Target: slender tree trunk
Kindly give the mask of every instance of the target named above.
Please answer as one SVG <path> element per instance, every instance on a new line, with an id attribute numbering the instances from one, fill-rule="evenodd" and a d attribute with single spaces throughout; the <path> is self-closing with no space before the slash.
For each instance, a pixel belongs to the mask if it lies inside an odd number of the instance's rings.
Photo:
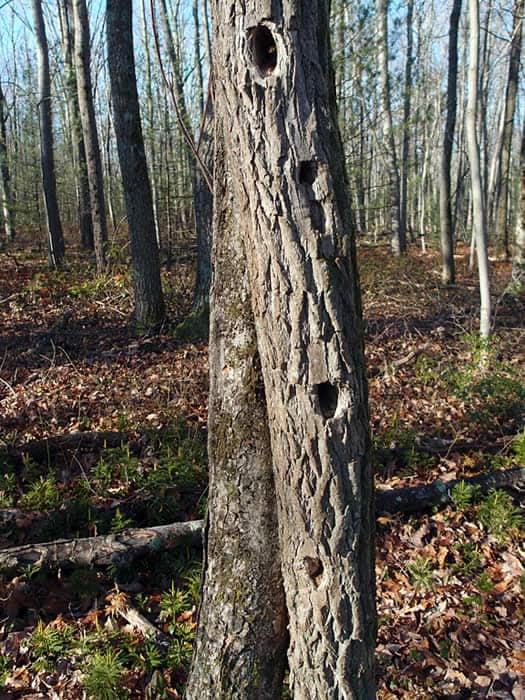
<path id="1" fill-rule="evenodd" d="M 141 14 L 143 34 L 143 46 L 145 61 L 145 79 L 147 126 L 146 148 L 149 158 L 152 194 L 156 237 L 159 250 L 162 250 L 160 221 L 159 220 L 159 197 L 157 151 L 155 136 L 155 120 L 153 90 L 149 36 L 146 8 L 146 0 L 141 0 Z"/>
<path id="2" fill-rule="evenodd" d="M 485 210 L 481 175 L 479 149 L 477 134 L 477 113 L 479 97 L 479 71 L 478 67 L 479 47 L 479 0 L 468 0 L 469 14 L 469 29 L 470 33 L 469 46 L 468 95 L 466 114 L 466 134 L 468 155 L 470 166 L 471 184 L 473 208 L 473 232 L 477 253 L 480 295 L 480 336 L 485 339 L 490 336 L 491 314 L 491 306 Z"/>
<path id="3" fill-rule="evenodd" d="M 104 268 L 106 263 L 106 248 L 108 236 L 102 167 L 93 99 L 90 70 L 91 66 L 90 34 L 86 0 L 72 0 L 73 6 L 75 37 L 74 48 L 79 107 L 85 148 L 89 185 L 96 263 L 97 271 L 101 272 Z"/>
<path id="4" fill-rule="evenodd" d="M 383 147 L 385 154 L 386 173 L 388 180 L 388 202 L 389 214 L 387 219 L 391 234 L 391 240 L 392 250 L 395 255 L 402 255 L 406 250 L 406 240 L 400 226 L 400 183 L 398 163 L 394 135 L 391 105 L 388 51 L 388 16 L 389 0 L 379 0 L 380 61 L 381 81 L 381 106 L 383 117 Z"/>
<path id="5" fill-rule="evenodd" d="M 71 0 L 59 0 L 62 38 L 62 56 L 64 64 L 68 119 L 68 124 L 71 136 L 76 185 L 76 197 L 78 212 L 78 221 L 81 245 L 84 250 L 94 251 L 93 227 L 92 223 L 89 184 L 83 133 L 80 121 L 76 75 L 73 63 L 73 43 L 71 14 Z"/>
<path id="6" fill-rule="evenodd" d="M 458 53 L 458 31 L 462 0 L 454 0 L 450 19 L 448 64 L 447 111 L 442 153 L 441 154 L 440 185 L 440 214 L 441 234 L 442 280 L 444 284 L 454 283 L 455 279 L 454 246 L 454 233 L 452 216 L 451 191 L 451 166 L 457 110 L 457 75 Z"/>
<path id="7" fill-rule="evenodd" d="M 400 240 L 406 240 L 407 224 L 408 180 L 408 167 L 409 145 L 411 126 L 412 71 L 413 55 L 413 18 L 414 0 L 408 0 L 407 5 L 406 30 L 407 32 L 407 51 L 405 69 L 405 82 L 403 102 L 403 132 L 401 166 L 401 183 L 400 224 L 400 228 L 399 232 Z"/>
<path id="8" fill-rule="evenodd" d="M 145 155 L 136 82 L 132 27 L 132 0 L 107 0 L 106 19 L 108 62 L 115 131 L 124 191 L 130 236 L 133 273 L 136 321 L 140 330 L 144 331 L 155 327 L 164 319 L 164 304 L 161 286 L 159 253 L 156 240 L 152 198 Z"/>
<path id="9" fill-rule="evenodd" d="M 0 80 L 0 188 L 2 212 L 4 220 L 5 239 L 9 242 L 13 241 L 15 237 L 15 231 L 13 205 L 13 201 L 11 193 L 11 188 L 10 171 L 8 162 L 7 143 L 7 134 L 6 125 L 7 115 L 4 108 L 5 104 L 5 99 Z"/>
<path id="10" fill-rule="evenodd" d="M 38 85 L 41 168 L 47 224 L 48 240 L 48 255 L 49 263 L 53 268 L 60 265 L 64 255 L 64 242 L 57 198 L 55 168 L 53 149 L 53 141 L 50 78 L 48 45 L 42 8 L 41 0 L 31 0 L 34 21 L 38 63 Z"/>
<path id="11" fill-rule="evenodd" d="M 269 3 L 255 0 L 232 11 L 231 0 L 213 0 L 214 68 L 220 79 L 216 81 L 215 111 L 226 126 L 224 136 L 225 168 L 231 177 L 238 236 L 244 248 L 246 269 L 255 324 L 269 428 L 276 495 L 282 571 L 289 621 L 290 644 L 288 651 L 290 693 L 295 700 L 330 698 L 364 699 L 375 698 L 373 653 L 375 629 L 374 596 L 372 478 L 368 454 L 367 402 L 357 273 L 346 177 L 335 112 L 335 87 L 330 62 L 328 0 L 283 0 Z M 207 637 L 204 622 L 199 628 L 200 643 L 209 645 L 200 658 L 215 656 L 222 672 L 230 674 L 229 644 L 237 644 L 235 659 L 242 659 L 242 639 Z M 233 571 L 245 567 L 243 552 L 229 568 L 208 550 L 206 580 L 227 581 Z M 189 698 L 274 698 L 263 690 L 225 691 L 212 685 L 212 692 L 190 693 Z M 217 455 L 228 455 L 231 447 L 219 417 L 209 416 L 217 428 Z M 227 361 L 215 362 L 216 352 L 212 346 L 212 383 L 221 381 L 217 374 L 229 369 Z M 264 580 L 244 579 L 250 589 L 265 585 Z M 258 615 L 253 620 L 238 618 L 237 629 L 258 620 Z M 223 310 L 231 320 L 237 312 L 235 305 Z M 243 279 L 244 269 L 231 273 L 234 280 Z M 214 606 L 220 599 L 221 592 L 207 603 Z M 206 621 L 207 610 L 203 608 L 200 619 Z M 196 662 L 192 674 L 200 673 Z"/>
<path id="12" fill-rule="evenodd" d="M 509 291 L 514 294 L 522 294 L 525 290 L 525 119 L 522 128 L 520 162 L 520 199 L 517 214 L 515 244 L 512 265 L 512 276 Z"/>
<path id="13" fill-rule="evenodd" d="M 498 247 L 503 249 L 506 259 L 510 257 L 508 217 L 508 208 L 510 168 L 514 119 L 518 86 L 522 39 L 523 14 L 525 6 L 525 0 L 515 0 L 513 14 L 513 32 L 511 42 L 503 121 L 504 125 L 500 165 L 501 173 L 499 180 L 500 187 L 497 191 L 496 208 L 496 237 Z"/>

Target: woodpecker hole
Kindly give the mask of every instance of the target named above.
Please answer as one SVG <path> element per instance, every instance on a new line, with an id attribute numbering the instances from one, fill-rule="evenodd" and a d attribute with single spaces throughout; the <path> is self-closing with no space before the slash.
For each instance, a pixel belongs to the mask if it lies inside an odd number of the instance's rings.
<path id="1" fill-rule="evenodd" d="M 277 64 L 277 47 L 271 31 L 265 25 L 259 25 L 251 32 L 250 44 L 253 61 L 263 76 L 271 75 L 275 69 Z"/>
<path id="2" fill-rule="evenodd" d="M 301 184 L 312 185 L 316 179 L 317 173 L 317 167 L 315 161 L 311 160 L 307 161 L 301 161 L 299 165 L 299 183 Z"/>
<path id="3" fill-rule="evenodd" d="M 312 557 L 306 556 L 304 559 L 304 564 L 307 572 L 311 580 L 318 586 L 320 582 L 320 578 L 323 572 L 323 565 L 320 559 Z"/>
<path id="4" fill-rule="evenodd" d="M 315 389 L 318 397 L 320 410 L 322 415 L 325 419 L 332 418 L 335 414 L 337 408 L 338 398 L 338 390 L 336 386 L 328 382 L 326 382 L 316 385 Z"/>

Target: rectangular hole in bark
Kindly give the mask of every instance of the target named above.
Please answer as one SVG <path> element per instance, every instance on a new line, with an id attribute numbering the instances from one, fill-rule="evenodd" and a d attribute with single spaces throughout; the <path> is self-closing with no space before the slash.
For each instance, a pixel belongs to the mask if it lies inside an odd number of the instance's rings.
<path id="1" fill-rule="evenodd" d="M 302 184 L 311 185 L 314 183 L 317 176 L 317 167 L 316 162 L 312 160 L 306 161 L 301 161 L 299 165 L 299 183 Z"/>
<path id="2" fill-rule="evenodd" d="M 315 386 L 316 391 L 322 416 L 326 419 L 334 416 L 337 408 L 338 398 L 338 388 L 329 382 L 325 382 Z"/>
<path id="3" fill-rule="evenodd" d="M 269 28 L 263 25 L 259 25 L 252 30 L 250 37 L 250 45 L 253 61 L 259 70 L 262 76 L 270 75 L 274 70 L 277 64 L 277 48 L 275 40 Z"/>

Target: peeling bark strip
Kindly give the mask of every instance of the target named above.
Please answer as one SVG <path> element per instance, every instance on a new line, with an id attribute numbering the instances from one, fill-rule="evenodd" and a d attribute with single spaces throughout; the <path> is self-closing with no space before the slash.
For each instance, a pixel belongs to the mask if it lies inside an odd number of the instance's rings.
<path id="1" fill-rule="evenodd" d="M 290 643 L 288 653 L 291 693 L 295 700 L 310 698 L 375 698 L 373 657 L 375 626 L 373 551 L 373 491 L 369 452 L 367 401 L 358 287 L 345 171 L 335 117 L 335 89 L 330 61 L 328 1 L 317 0 L 307 3 L 296 0 L 238 2 L 215 0 L 212 4 L 215 33 L 214 56 L 217 113 L 229 125 L 225 135 L 225 161 L 231 173 L 239 231 L 244 247 L 268 413 L 278 512 L 283 577 L 289 618 Z M 247 697 L 241 693 L 216 697 Z"/>

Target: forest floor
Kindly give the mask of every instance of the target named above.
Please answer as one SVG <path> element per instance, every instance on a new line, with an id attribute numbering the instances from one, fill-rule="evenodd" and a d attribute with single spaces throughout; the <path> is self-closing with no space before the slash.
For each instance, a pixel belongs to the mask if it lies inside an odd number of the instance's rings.
<path id="1" fill-rule="evenodd" d="M 190 537 L 175 549 L 144 552 L 133 562 L 115 559 L 106 566 L 71 565 L 41 566 L 33 554 L 18 568 L 2 557 L 6 548 L 59 539 L 126 534 L 127 529 L 198 520 L 204 515 L 206 500 L 207 344 L 174 338 L 173 329 L 189 311 L 192 284 L 190 266 L 180 264 L 165 275 L 170 321 L 158 336 L 136 337 L 131 324 L 130 274 L 115 260 L 109 275 L 97 278 L 82 258 L 70 258 L 67 270 L 51 272 L 40 254 L 27 248 L 26 252 L 0 253 L 0 563 L 0 698 L 181 698 L 191 653 L 199 591 L 200 549 Z M 373 452 L 377 486 L 388 489 L 459 479 L 494 470 L 525 466 L 525 301 L 502 294 L 511 271 L 507 262 L 492 261 L 495 335 L 490 347 L 481 349 L 476 339 L 479 303 L 475 274 L 468 270 L 466 253 L 457 256 L 458 284 L 446 289 L 440 283 L 438 254 L 413 252 L 404 260 L 394 260 L 386 249 L 362 247 L 359 251 L 366 334 Z M 418 514 L 379 514 L 377 536 L 378 698 L 496 698 L 516 700 L 525 698 L 524 566 L 523 519 L 518 503 L 502 490 L 483 494 L 460 484 L 448 507 Z M 483 373 L 479 370 L 480 349 L 488 356 Z M 74 434 L 60 444 L 41 440 Z M 144 639 L 147 622 L 154 626 L 153 637 Z"/>

